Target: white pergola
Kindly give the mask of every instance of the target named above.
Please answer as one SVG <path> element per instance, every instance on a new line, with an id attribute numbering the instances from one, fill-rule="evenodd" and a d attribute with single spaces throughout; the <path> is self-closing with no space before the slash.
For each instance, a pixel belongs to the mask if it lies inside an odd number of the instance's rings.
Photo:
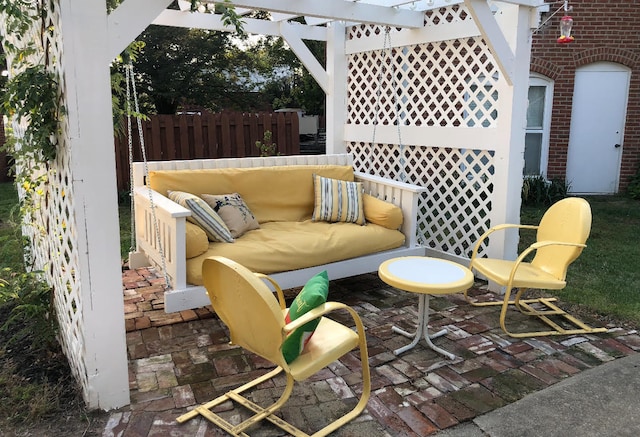
<path id="1" fill-rule="evenodd" d="M 421 240 L 431 255 L 466 261 L 472 243 L 491 222 L 519 222 L 531 34 L 538 22 L 538 9 L 544 0 L 357 0 L 232 0 L 240 15 L 254 9 L 270 11 L 271 20 L 244 18 L 244 28 L 247 33 L 282 36 L 326 93 L 327 123 L 327 153 L 351 152 L 358 170 L 420 184 L 432 188 L 420 210 Z M 52 45 L 66 109 L 59 156 L 50 174 L 49 201 L 39 217 L 60 231 L 59 237 L 34 235 L 34 251 L 39 268 L 48 265 L 61 327 L 61 340 L 89 407 L 108 410 L 129 404 L 129 392 L 121 276 L 116 179 L 109 68 L 110 62 L 150 24 L 228 31 L 219 15 L 167 9 L 172 0 L 126 0 L 109 15 L 104 0 L 58 0 L 50 15 L 58 30 Z M 508 234 L 503 239 L 493 238 L 485 253 L 515 258 L 518 236 Z M 327 63 L 323 67 L 304 45 L 303 40 L 327 41 Z M 384 50 L 386 26 L 390 26 L 388 50 Z M 289 21 L 303 15 L 305 24 Z"/>

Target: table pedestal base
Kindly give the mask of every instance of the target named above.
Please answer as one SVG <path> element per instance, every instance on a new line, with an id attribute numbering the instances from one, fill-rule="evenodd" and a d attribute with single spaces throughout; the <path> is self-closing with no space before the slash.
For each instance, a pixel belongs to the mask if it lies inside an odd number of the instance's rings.
<path id="1" fill-rule="evenodd" d="M 410 333 L 398 327 L 394 326 L 392 328 L 393 331 L 409 338 L 413 337 L 413 341 L 409 344 L 395 350 L 393 354 L 398 355 L 416 346 L 422 337 L 424 336 L 427 346 L 436 352 L 441 354 L 452 360 L 456 359 L 455 355 L 445 350 L 434 345 L 431 339 L 439 337 L 446 334 L 448 332 L 446 328 L 439 331 L 433 334 L 429 334 L 428 330 L 429 312 L 429 294 L 419 294 L 418 317 L 418 323 L 415 333 Z"/>

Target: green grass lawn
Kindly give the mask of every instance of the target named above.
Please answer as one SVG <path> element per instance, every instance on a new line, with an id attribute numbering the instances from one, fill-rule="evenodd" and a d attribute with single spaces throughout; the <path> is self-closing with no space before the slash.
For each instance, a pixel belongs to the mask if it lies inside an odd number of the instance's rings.
<path id="1" fill-rule="evenodd" d="M 21 243 L 22 240 L 19 231 L 19 213 L 17 203 L 17 193 L 15 187 L 12 183 L 0 183 L 0 269 L 8 267 L 15 271 L 23 271 L 23 247 Z"/>
<path id="2" fill-rule="evenodd" d="M 567 278 L 567 286 L 563 291 L 553 292 L 562 301 L 580 304 L 595 312 L 640 324 L 640 270 L 638 266 L 640 258 L 640 201 L 620 196 L 593 196 L 587 197 L 592 209 L 593 218 L 591 232 L 587 245 L 580 257 L 569 267 Z M 537 224 L 544 212 L 545 208 L 524 207 L 521 213 L 521 223 Z M 532 242 L 534 235 L 523 235 L 520 247 L 525 247 Z"/>
<path id="3" fill-rule="evenodd" d="M 640 269 L 637 267 L 640 259 L 640 201 L 620 196 L 594 196 L 588 198 L 592 208 L 593 216 L 592 230 L 586 248 L 576 262 L 570 266 L 567 278 L 568 285 L 564 290 L 554 293 L 563 301 L 581 305 L 591 311 L 640 325 Z M 15 219 L 16 192 L 11 183 L 0 183 L 0 267 L 21 268 L 22 250 L 20 241 L 17 237 Z M 120 205 L 121 252 L 123 259 L 127 256 L 130 244 L 130 206 L 126 199 Z M 522 224 L 537 224 L 546 207 L 527 207 L 522 208 L 521 219 Z M 520 247 L 526 247 L 536 235 L 530 232 L 522 234 Z"/>

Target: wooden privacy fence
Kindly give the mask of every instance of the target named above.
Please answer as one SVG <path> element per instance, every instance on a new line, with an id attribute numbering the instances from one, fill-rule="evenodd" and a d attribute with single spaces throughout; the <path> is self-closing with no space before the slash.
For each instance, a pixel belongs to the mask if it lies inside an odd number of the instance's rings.
<path id="1" fill-rule="evenodd" d="M 260 156 L 260 151 L 256 146 L 256 141 L 264 141 L 264 131 L 272 131 L 272 142 L 277 145 L 277 153 L 281 155 L 296 155 L 300 153 L 299 124 L 297 113 L 251 113 L 231 112 L 213 113 L 203 112 L 196 114 L 166 115 L 154 115 L 147 121 L 142 122 L 143 136 L 147 161 Z M 128 136 L 124 135 L 115 139 L 116 165 L 118 190 L 129 190 L 129 161 Z M 133 157 L 134 162 L 143 160 L 141 152 L 137 123 L 134 123 L 132 135 Z"/>

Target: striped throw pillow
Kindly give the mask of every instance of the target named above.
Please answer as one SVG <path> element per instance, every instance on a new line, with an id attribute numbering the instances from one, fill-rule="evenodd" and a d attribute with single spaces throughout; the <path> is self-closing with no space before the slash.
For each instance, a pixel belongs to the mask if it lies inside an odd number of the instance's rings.
<path id="1" fill-rule="evenodd" d="M 363 190 L 361 182 L 353 182 L 334 179 L 324 177 L 314 174 L 314 211 L 312 217 L 313 221 L 342 222 L 346 222 L 355 223 L 361 225 L 365 224 L 362 195 Z"/>
<path id="2" fill-rule="evenodd" d="M 203 200 L 199 197 L 190 193 L 178 191 L 169 191 L 168 194 L 169 199 L 190 210 L 192 214 L 187 220 L 201 227 L 205 232 L 210 241 L 217 241 L 230 243 L 234 242 L 234 239 L 225 223 L 219 215 Z"/>

